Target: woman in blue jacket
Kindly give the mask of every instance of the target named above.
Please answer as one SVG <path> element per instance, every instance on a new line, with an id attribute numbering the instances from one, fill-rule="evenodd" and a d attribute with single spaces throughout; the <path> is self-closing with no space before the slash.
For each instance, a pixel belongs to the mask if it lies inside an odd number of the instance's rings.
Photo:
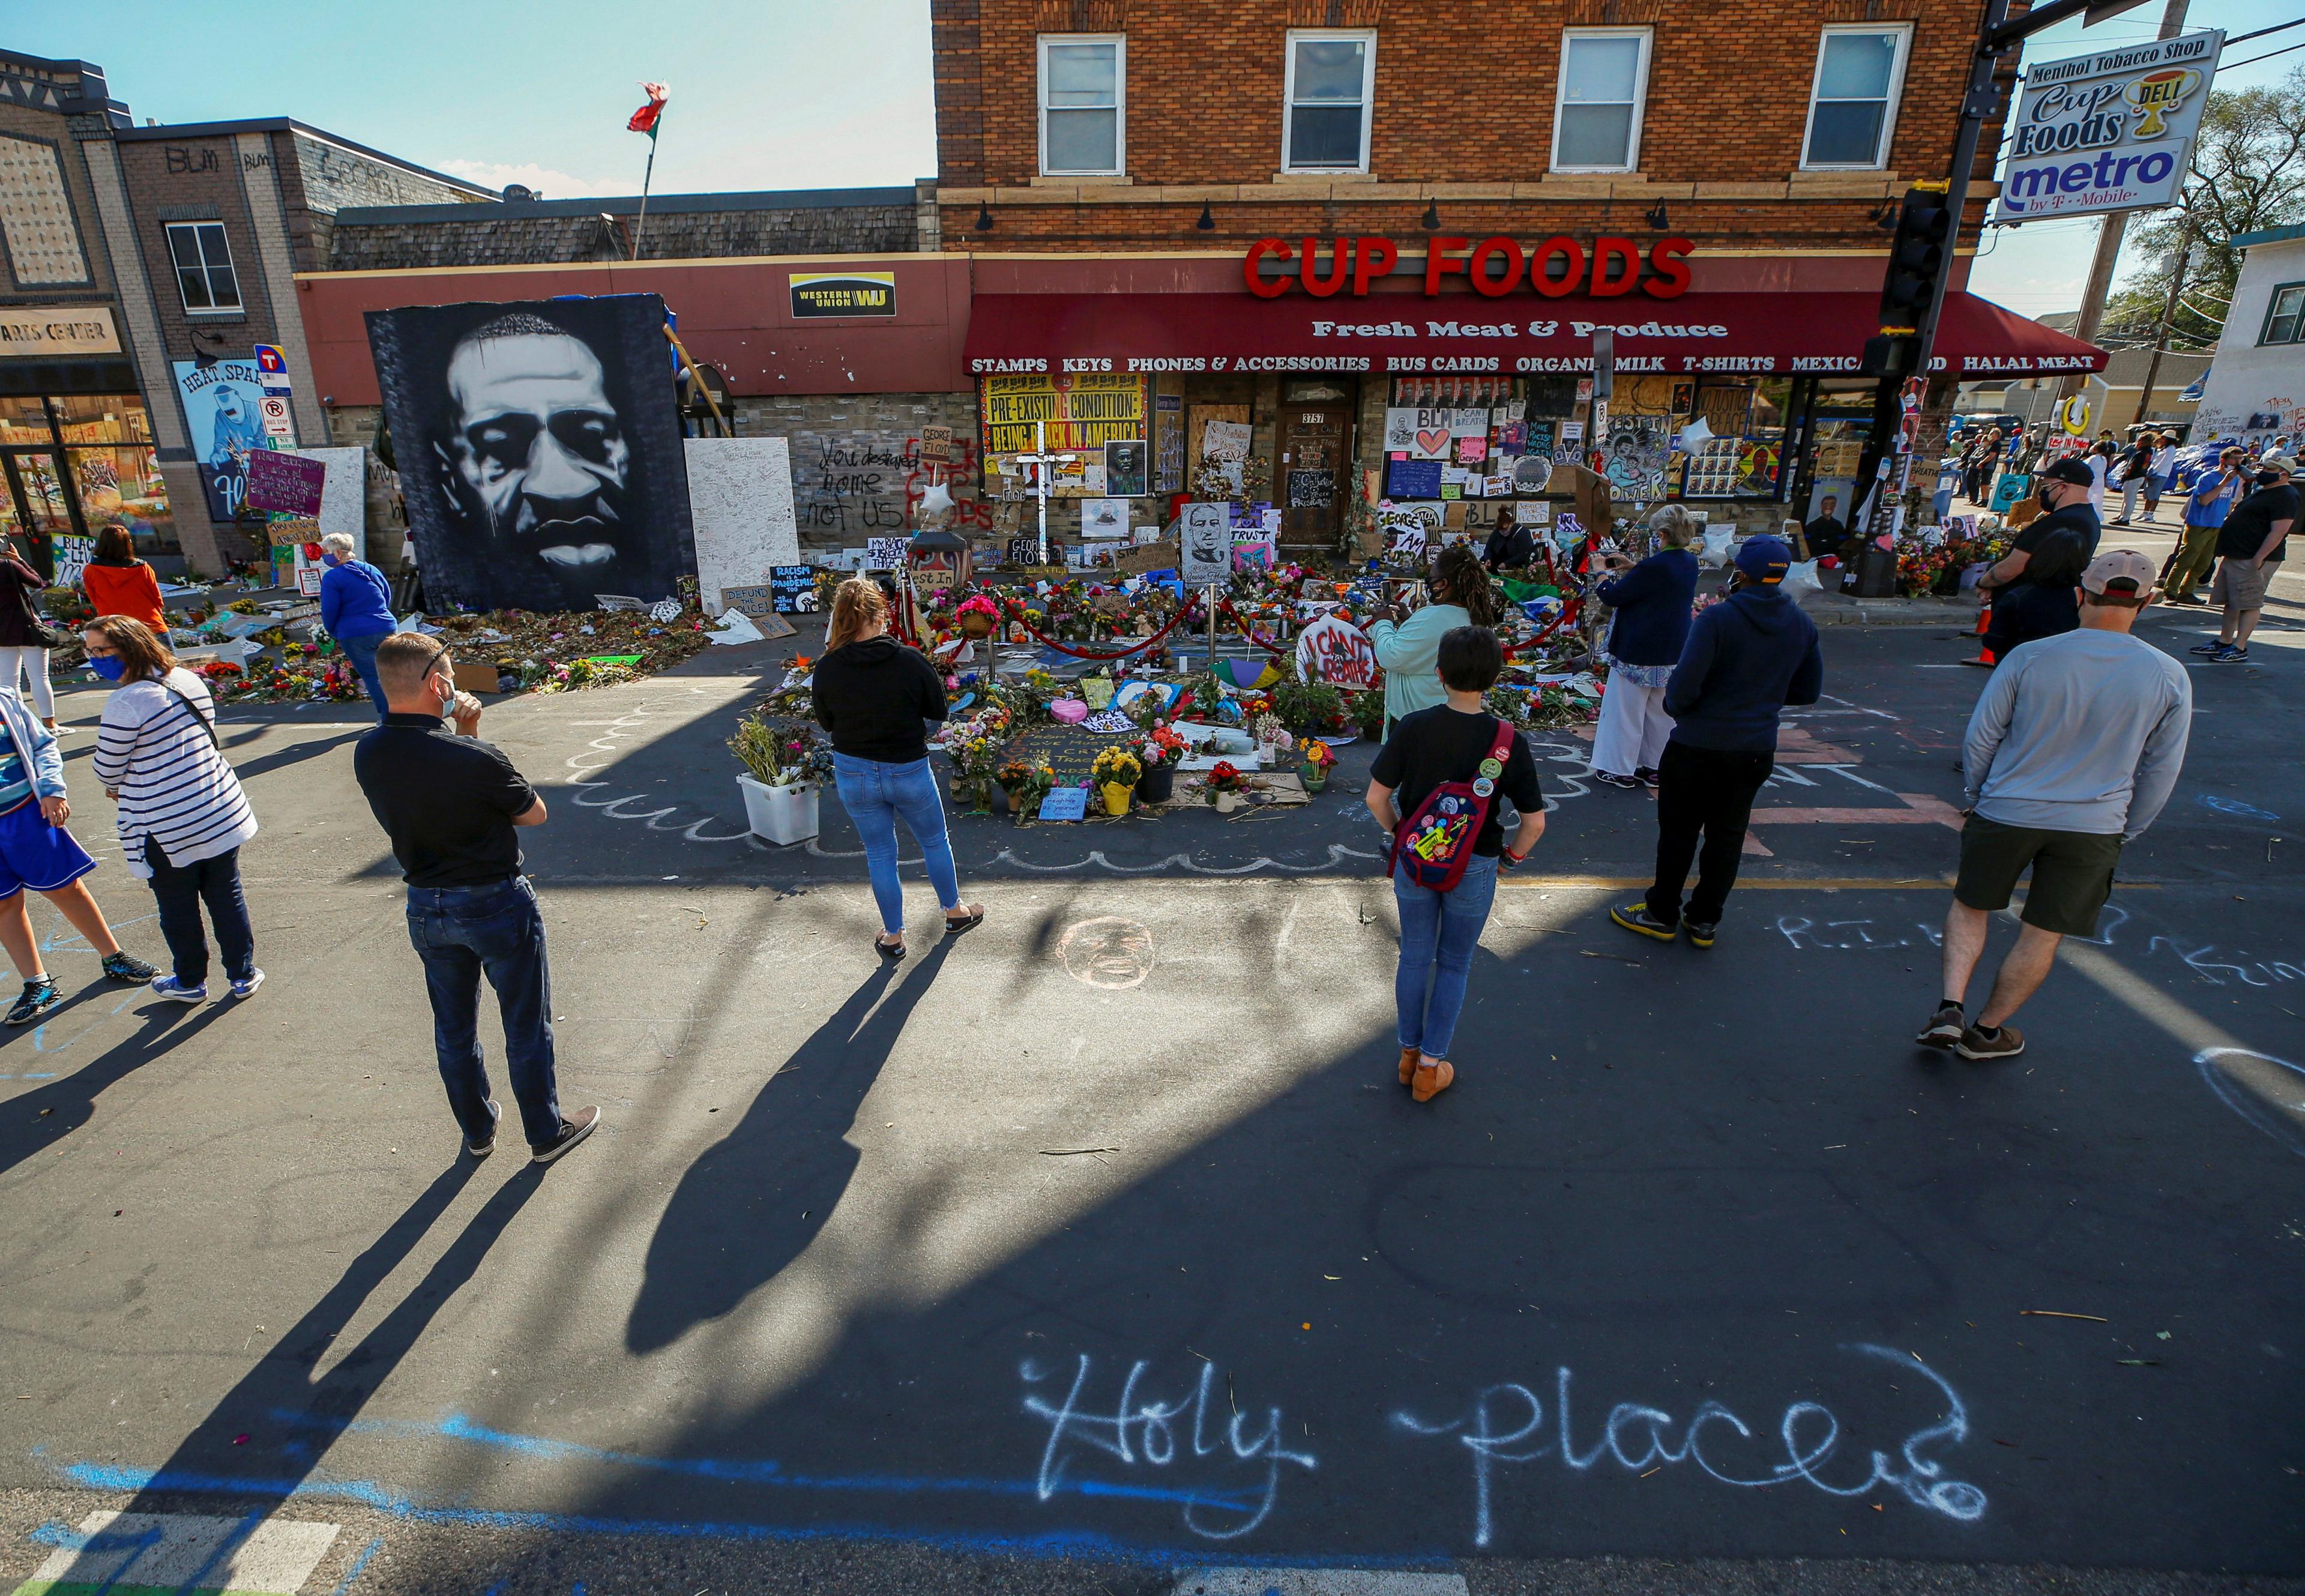
<path id="1" fill-rule="evenodd" d="M 1686 548 L 1697 529 L 1681 505 L 1667 504 L 1651 515 L 1650 525 L 1663 547 L 1636 565 L 1618 555 L 1607 562 L 1620 574 L 1598 587 L 1597 598 L 1615 611 L 1604 655 L 1609 669 L 1593 751 L 1594 776 L 1603 784 L 1630 790 L 1657 785 L 1656 767 L 1673 726 L 1663 707 L 1664 692 L 1688 632 L 1699 562 Z"/>
<path id="2" fill-rule="evenodd" d="M 320 584 L 321 623 L 359 675 L 380 720 L 386 713 L 386 698 L 375 668 L 378 644 L 396 629 L 387 581 L 375 566 L 354 557 L 353 539 L 346 533 L 332 532 L 322 538 L 324 571 Z"/>

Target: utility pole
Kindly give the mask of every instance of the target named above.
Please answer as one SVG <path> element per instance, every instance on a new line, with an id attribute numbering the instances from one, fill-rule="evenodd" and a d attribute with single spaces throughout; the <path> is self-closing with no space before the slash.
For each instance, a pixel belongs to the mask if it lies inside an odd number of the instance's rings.
<path id="1" fill-rule="evenodd" d="M 2190 265 L 2194 242 L 2194 224 L 2189 210 L 2181 234 L 2170 291 L 2154 337 L 2154 345 L 2137 403 L 2135 420 L 2138 425 L 2148 425 L 2147 409 L 2155 390 L 2159 367 L 2173 325 Z"/>
<path id="2" fill-rule="evenodd" d="M 2073 335 L 2085 343 L 2093 343 L 2098 335 L 2115 267 L 2125 237 L 2128 212 L 2114 212 L 2102 216 L 2094 255 Z M 2189 0 L 2167 0 L 2157 38 L 2165 40 L 2182 32 L 2186 20 Z M 2060 386 L 2060 395 L 2067 398 L 2081 391 L 2087 381 L 2085 373 L 2067 376 Z"/>

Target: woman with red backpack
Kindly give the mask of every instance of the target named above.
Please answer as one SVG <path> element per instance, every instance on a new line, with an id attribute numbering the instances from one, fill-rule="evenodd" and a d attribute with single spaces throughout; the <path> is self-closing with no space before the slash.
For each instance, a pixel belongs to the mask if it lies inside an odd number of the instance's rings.
<path id="1" fill-rule="evenodd" d="M 1465 626 L 1445 632 L 1438 644 L 1437 665 L 1446 702 L 1414 712 L 1397 722 L 1374 762 L 1365 800 L 1370 811 L 1395 840 L 1390 865 L 1400 920 L 1400 951 L 1396 980 L 1400 1081 L 1423 1103 L 1450 1085 L 1456 1072 L 1447 1057 L 1465 998 L 1474 950 L 1493 904 L 1500 861 L 1518 864 L 1544 830 L 1544 803 L 1533 756 L 1513 726 L 1486 713 L 1484 696 L 1501 673 L 1504 658 L 1497 636 L 1486 627 Z M 1518 828 L 1508 846 L 1495 799 L 1508 797 L 1519 815 Z"/>

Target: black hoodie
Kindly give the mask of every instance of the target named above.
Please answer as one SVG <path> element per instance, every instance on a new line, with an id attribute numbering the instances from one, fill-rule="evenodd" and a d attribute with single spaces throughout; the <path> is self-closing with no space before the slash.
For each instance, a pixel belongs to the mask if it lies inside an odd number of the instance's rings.
<path id="1" fill-rule="evenodd" d="M 885 634 L 833 649 L 818 661 L 812 682 L 814 713 L 839 754 L 881 763 L 906 764 L 927 759 L 925 721 L 943 722 L 948 711 L 941 678 L 924 655 Z"/>

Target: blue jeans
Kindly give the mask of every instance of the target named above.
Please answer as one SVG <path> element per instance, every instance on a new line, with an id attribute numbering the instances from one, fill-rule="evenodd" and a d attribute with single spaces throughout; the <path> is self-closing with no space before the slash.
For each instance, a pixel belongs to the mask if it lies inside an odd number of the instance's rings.
<path id="1" fill-rule="evenodd" d="M 897 935 L 905 929 L 902 888 L 898 871 L 896 820 L 900 814 L 923 848 L 927 872 L 943 909 L 949 911 L 960 904 L 956 866 L 948 839 L 942 798 L 927 759 L 904 764 L 882 763 L 835 753 L 834 763 L 837 794 L 856 827 L 865 853 L 872 890 L 888 935 Z"/>
<path id="2" fill-rule="evenodd" d="M 498 995 L 503 1024 L 508 1074 L 531 1148 L 551 1142 L 562 1126 L 557 1100 L 545 929 L 533 892 L 525 879 L 515 878 L 482 887 L 407 889 L 407 915 L 411 942 L 422 959 L 434 1019 L 438 1066 L 454 1112 L 469 1140 L 486 1141 L 493 1133 L 489 1082 L 477 1031 L 479 989 L 483 973 Z"/>
<path id="3" fill-rule="evenodd" d="M 180 865 L 171 862 L 156 837 L 147 835 L 142 843 L 143 861 L 151 871 L 149 884 L 156 898 L 161 930 L 170 951 L 175 979 L 187 987 L 205 982 L 210 955 L 200 912 L 204 902 L 221 952 L 225 973 L 230 981 L 246 981 L 254 972 L 254 940 L 239 876 L 237 847 L 213 857 Z"/>
<path id="4" fill-rule="evenodd" d="M 1499 860 L 1475 854 L 1453 891 L 1444 894 L 1409 884 L 1397 869 L 1393 881 L 1401 929 L 1396 991 L 1399 1045 L 1419 1048 L 1429 1057 L 1447 1058 L 1465 999 L 1473 955 L 1494 898 Z"/>
<path id="5" fill-rule="evenodd" d="M 364 636 L 336 639 L 338 647 L 359 676 L 380 720 L 386 712 L 387 700 L 376 668 L 376 657 L 378 645 L 388 633 L 372 633 Z"/>

